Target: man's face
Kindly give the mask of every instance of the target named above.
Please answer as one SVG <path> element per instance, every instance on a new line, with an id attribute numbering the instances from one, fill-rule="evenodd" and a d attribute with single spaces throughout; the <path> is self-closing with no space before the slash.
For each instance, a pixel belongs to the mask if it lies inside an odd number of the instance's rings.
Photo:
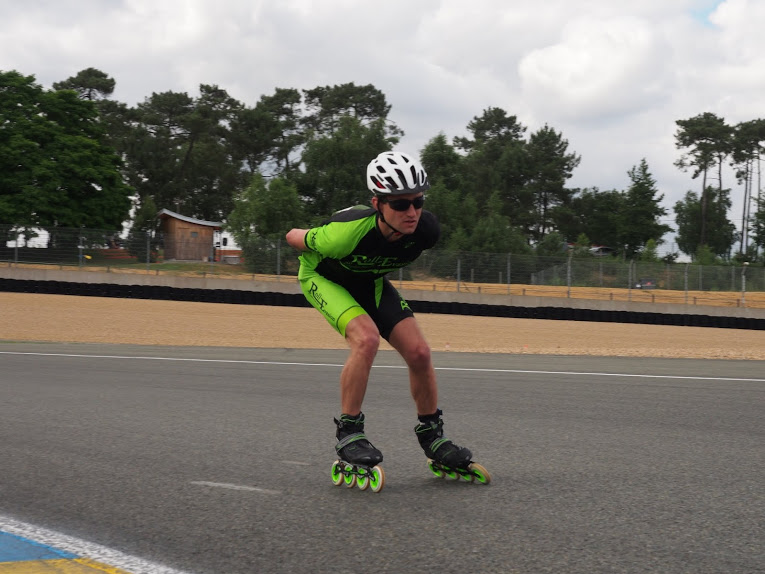
<path id="1" fill-rule="evenodd" d="M 373 198 L 373 206 L 382 213 L 385 221 L 380 224 L 388 223 L 390 227 L 398 231 L 403 234 L 410 234 L 414 232 L 417 227 L 422 211 L 422 207 L 421 202 L 424 197 L 422 193 L 417 193 L 407 194 L 381 198 L 377 197 Z M 419 208 L 416 208 L 412 201 L 420 203 Z"/>

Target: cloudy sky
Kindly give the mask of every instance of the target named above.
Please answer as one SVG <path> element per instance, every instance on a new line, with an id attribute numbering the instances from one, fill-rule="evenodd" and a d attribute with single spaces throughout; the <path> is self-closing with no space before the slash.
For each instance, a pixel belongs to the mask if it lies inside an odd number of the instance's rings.
<path id="1" fill-rule="evenodd" d="M 345 83 L 372 84 L 383 92 L 392 106 L 391 118 L 406 132 L 399 149 L 416 153 L 440 131 L 450 137 L 466 135 L 465 125 L 489 106 L 503 108 L 533 132 L 547 124 L 561 133 L 582 160 L 569 185 L 623 190 L 630 184 L 626 172 L 645 157 L 663 195 L 672 225 L 672 207 L 689 188 L 699 192 L 700 183 L 672 166 L 681 154 L 674 146 L 675 121 L 710 111 L 732 124 L 765 116 L 765 0 L 389 0 L 385 2 L 345 0 L 0 0 L 0 68 L 34 76 L 45 87 L 94 66 L 117 80 L 114 99 L 134 105 L 153 93 L 171 90 L 197 95 L 199 83 L 216 84 L 249 106 L 278 87 L 303 89 Z M 730 218 L 740 226 L 742 191 L 730 175 L 734 204 Z"/>

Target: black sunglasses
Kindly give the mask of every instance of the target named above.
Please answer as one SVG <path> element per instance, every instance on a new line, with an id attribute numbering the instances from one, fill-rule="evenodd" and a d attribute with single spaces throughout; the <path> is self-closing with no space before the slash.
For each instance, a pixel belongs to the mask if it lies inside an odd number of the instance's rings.
<path id="1" fill-rule="evenodd" d="M 388 204 L 393 210 L 403 212 L 408 211 L 409 207 L 413 205 L 415 209 L 421 209 L 424 204 L 425 196 L 419 196 L 411 200 L 407 199 L 395 199 L 391 200 L 386 198 L 382 199 L 382 202 Z"/>

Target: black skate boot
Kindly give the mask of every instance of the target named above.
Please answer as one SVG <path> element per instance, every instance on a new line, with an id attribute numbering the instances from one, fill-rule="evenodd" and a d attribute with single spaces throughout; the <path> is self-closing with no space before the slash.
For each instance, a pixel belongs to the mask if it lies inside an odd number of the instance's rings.
<path id="1" fill-rule="evenodd" d="M 343 461 L 362 466 L 372 467 L 383 461 L 382 453 L 369 442 L 364 433 L 364 414 L 360 413 L 357 417 L 344 414 L 339 419 L 334 419 L 337 426 L 336 436 L 337 440 L 336 450 L 339 456 Z"/>
<path id="2" fill-rule="evenodd" d="M 472 454 L 469 449 L 458 446 L 443 436 L 443 422 L 441 418 L 442 412 L 439 408 L 433 415 L 419 416 L 419 424 L 414 428 L 420 444 L 428 457 L 428 466 L 431 472 L 437 477 L 470 482 L 474 481 L 483 484 L 490 484 L 491 476 L 483 466 L 472 461 Z"/>
<path id="3" fill-rule="evenodd" d="M 451 470 L 467 469 L 471 462 L 472 453 L 469 449 L 458 446 L 448 439 L 444 438 L 442 416 L 442 412 L 439 408 L 433 415 L 419 416 L 419 423 L 414 429 L 420 444 L 428 458 L 439 465 Z"/>

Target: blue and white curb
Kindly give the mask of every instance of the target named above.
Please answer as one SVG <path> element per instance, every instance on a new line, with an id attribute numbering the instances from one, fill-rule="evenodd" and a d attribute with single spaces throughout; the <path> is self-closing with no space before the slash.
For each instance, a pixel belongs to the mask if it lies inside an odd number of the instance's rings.
<path id="1" fill-rule="evenodd" d="M 57 532 L 0 515 L 0 573 L 6 565 L 17 565 L 21 567 L 25 562 L 30 563 L 45 561 L 56 561 L 60 566 L 70 561 L 79 565 L 79 571 L 85 571 L 89 565 L 93 572 L 113 572 L 122 571 L 126 574 L 189 574 L 184 572 L 142 559 L 96 544 Z"/>

